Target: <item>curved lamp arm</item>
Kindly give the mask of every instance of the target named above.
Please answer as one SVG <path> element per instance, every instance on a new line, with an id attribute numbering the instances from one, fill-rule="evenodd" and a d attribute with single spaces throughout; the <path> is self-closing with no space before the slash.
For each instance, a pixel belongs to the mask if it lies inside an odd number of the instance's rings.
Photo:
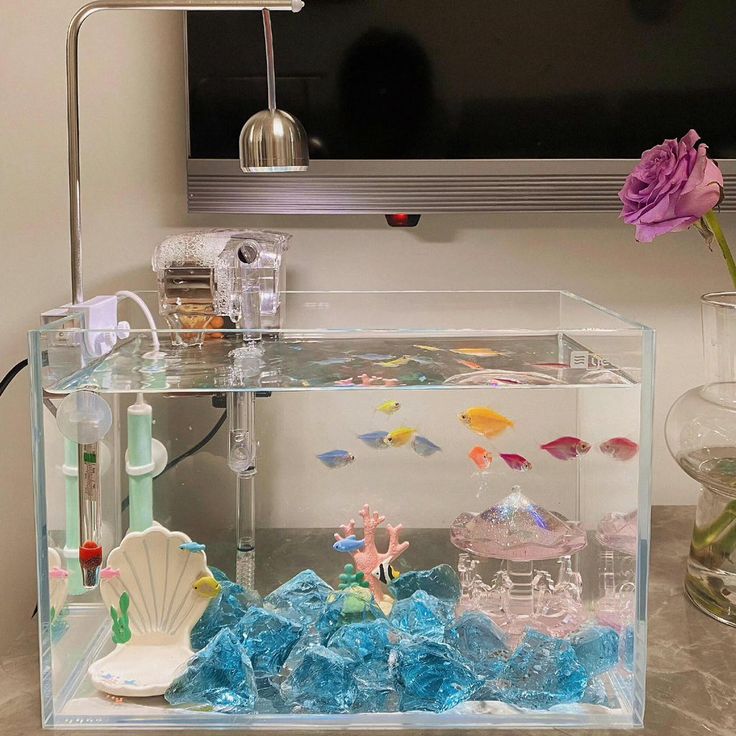
<path id="1" fill-rule="evenodd" d="M 67 116 L 69 195 L 69 213 L 70 225 L 72 304 L 84 301 L 82 281 L 81 212 L 79 129 L 78 39 L 81 27 L 86 19 L 97 11 L 108 10 L 172 10 L 176 11 L 239 10 L 280 10 L 298 12 L 305 6 L 303 0 L 96 0 L 82 7 L 72 18 L 67 34 L 66 62 L 67 66 Z"/>

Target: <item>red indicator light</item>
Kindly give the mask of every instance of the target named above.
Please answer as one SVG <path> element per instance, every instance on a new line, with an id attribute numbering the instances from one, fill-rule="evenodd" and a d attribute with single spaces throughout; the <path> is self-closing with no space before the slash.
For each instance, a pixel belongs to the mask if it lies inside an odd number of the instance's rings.
<path id="1" fill-rule="evenodd" d="M 421 216 L 417 214 L 397 213 L 395 214 L 386 214 L 385 217 L 389 226 L 394 227 L 415 227 L 418 223 Z"/>

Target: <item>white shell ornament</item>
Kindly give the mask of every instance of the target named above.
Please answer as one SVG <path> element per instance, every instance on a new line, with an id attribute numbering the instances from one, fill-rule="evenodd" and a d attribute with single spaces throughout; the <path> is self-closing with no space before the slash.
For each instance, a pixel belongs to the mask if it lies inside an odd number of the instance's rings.
<path id="1" fill-rule="evenodd" d="M 100 594 L 111 615 L 115 649 L 91 665 L 87 671 L 95 689 L 114 696 L 140 697 L 162 695 L 183 666 L 193 655 L 190 643 L 190 631 L 204 613 L 210 599 L 195 590 L 194 584 L 211 576 L 203 549 L 181 549 L 182 544 L 196 547 L 188 536 L 180 532 L 172 532 L 157 524 L 143 531 L 128 533 L 119 546 L 110 552 L 106 567 L 101 573 Z"/>

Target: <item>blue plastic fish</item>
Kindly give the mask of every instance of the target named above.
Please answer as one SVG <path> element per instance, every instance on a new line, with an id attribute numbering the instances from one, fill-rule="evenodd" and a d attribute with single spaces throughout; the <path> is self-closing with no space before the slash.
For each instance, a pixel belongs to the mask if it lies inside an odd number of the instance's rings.
<path id="1" fill-rule="evenodd" d="M 317 455 L 317 458 L 328 467 L 334 469 L 344 467 L 353 462 L 355 458 L 351 453 L 345 450 L 334 450 Z"/>
<path id="2" fill-rule="evenodd" d="M 376 431 L 358 435 L 358 439 L 370 446 L 377 449 L 386 449 L 389 445 L 384 441 L 389 432 L 386 431 Z"/>
<path id="3" fill-rule="evenodd" d="M 207 547 L 203 544 L 192 542 L 179 545 L 179 549 L 190 552 L 204 552 Z"/>
<path id="4" fill-rule="evenodd" d="M 348 356 L 346 357 L 339 357 L 327 358 L 322 360 L 312 361 L 317 365 L 324 366 L 339 365 L 347 363 L 353 359 Z"/>
<path id="5" fill-rule="evenodd" d="M 412 447 L 416 453 L 423 457 L 427 457 L 441 450 L 441 448 L 427 438 L 422 436 L 416 435 L 412 441 Z"/>
<path id="6" fill-rule="evenodd" d="M 354 357 L 364 360 L 373 362 L 378 361 L 384 361 L 389 360 L 395 357 L 394 355 L 369 353 L 357 355 Z"/>
<path id="7" fill-rule="evenodd" d="M 365 545 L 365 539 L 358 540 L 354 534 L 337 541 L 333 545 L 333 549 L 339 552 L 351 553 L 363 549 Z"/>
<path id="8" fill-rule="evenodd" d="M 417 363 L 423 365 L 427 365 L 435 363 L 435 361 L 433 358 L 429 358 L 425 356 L 421 356 L 413 355 L 411 358 L 412 362 Z"/>

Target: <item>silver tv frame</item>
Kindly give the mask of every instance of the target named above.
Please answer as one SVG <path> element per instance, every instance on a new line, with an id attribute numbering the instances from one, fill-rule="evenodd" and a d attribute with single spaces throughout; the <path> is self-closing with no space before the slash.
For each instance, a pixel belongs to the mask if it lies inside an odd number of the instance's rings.
<path id="1" fill-rule="evenodd" d="M 609 212 L 621 209 L 617 194 L 636 161 L 627 159 L 565 159 L 371 160 L 312 160 L 307 172 L 291 174 L 243 174 L 237 160 L 189 159 L 187 167 L 188 212 L 303 214 L 354 214 L 500 212 Z M 719 160 L 724 176 L 726 192 L 736 191 L 736 159 Z M 736 210 L 736 198 L 726 197 L 720 208 L 727 211 Z"/>
<path id="2" fill-rule="evenodd" d="M 295 214 L 356 214 L 508 212 L 613 212 L 621 207 L 617 194 L 636 161 L 632 159 L 550 159 L 312 160 L 306 172 L 283 174 L 247 174 L 242 172 L 237 159 L 192 159 L 190 149 L 188 55 L 185 18 L 183 23 L 186 115 L 188 212 L 193 213 Z M 726 192 L 736 191 L 736 159 L 719 160 L 723 173 Z M 736 210 L 736 196 L 732 200 L 727 197 L 720 207 L 726 211 Z"/>

